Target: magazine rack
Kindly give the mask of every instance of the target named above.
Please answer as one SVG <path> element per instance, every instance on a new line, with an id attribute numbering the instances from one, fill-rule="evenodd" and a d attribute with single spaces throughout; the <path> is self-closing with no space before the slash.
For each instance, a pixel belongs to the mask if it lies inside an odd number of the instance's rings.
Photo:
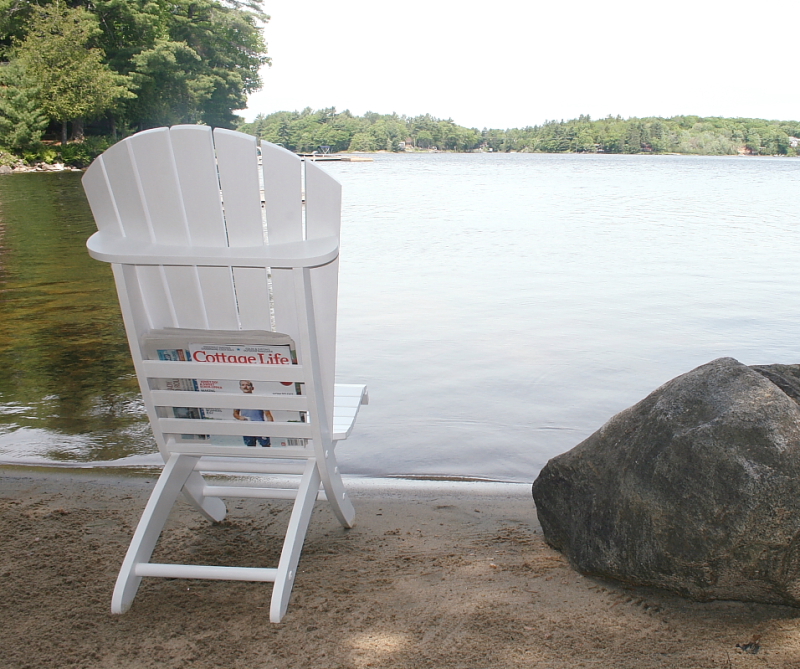
<path id="1" fill-rule="evenodd" d="M 282 148 L 233 131 L 189 125 L 143 131 L 114 145 L 92 163 L 82 180 L 98 229 L 86 244 L 93 258 L 111 263 L 133 361 L 151 426 L 165 465 L 136 530 L 121 569 L 112 598 L 112 612 L 121 613 L 129 609 L 143 577 L 198 578 L 274 582 L 269 620 L 279 622 L 286 611 L 314 501 L 326 500 L 342 526 L 352 527 L 355 512 L 343 486 L 333 450 L 336 442 L 349 436 L 360 405 L 367 403 L 366 386 L 334 384 L 341 186 L 321 169 Z M 149 561 L 170 510 L 181 491 L 211 521 L 221 521 L 227 514 L 222 498 L 295 499 L 278 567 L 274 568 L 156 564 Z M 158 328 L 186 328 L 236 332 L 240 338 L 248 330 L 273 330 L 290 335 L 296 344 L 297 364 L 287 366 L 205 363 L 203 378 L 301 383 L 301 395 L 276 397 L 235 394 L 158 390 L 157 379 L 190 379 L 199 375 L 195 362 L 147 360 L 141 338 Z M 172 407 L 242 408 L 299 412 L 306 422 L 273 421 L 197 420 L 176 418 Z M 211 440 L 186 443 L 184 435 L 203 434 L 293 438 L 299 446 L 280 448 L 214 445 Z M 210 485 L 202 472 L 256 474 L 260 485 Z M 295 489 L 284 482 L 290 477 L 300 481 Z"/>

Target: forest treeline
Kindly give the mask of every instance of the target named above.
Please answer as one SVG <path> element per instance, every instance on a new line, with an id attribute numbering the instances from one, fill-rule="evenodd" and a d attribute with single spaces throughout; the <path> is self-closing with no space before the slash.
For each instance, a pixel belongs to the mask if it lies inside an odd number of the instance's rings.
<path id="1" fill-rule="evenodd" d="M 199 123 L 230 128 L 239 120 L 232 111 L 246 107 L 247 94 L 260 88 L 259 68 L 268 62 L 261 26 L 269 19 L 262 11 L 262 0 L 0 0 L 0 150 L 29 160 L 48 159 L 55 150 L 41 141 L 47 134 L 61 140 L 63 159 L 81 151 L 95 152 L 118 137 L 146 128 L 181 123 Z M 85 135 L 106 137 L 87 142 L 82 142 Z"/>
<path id="2" fill-rule="evenodd" d="M 646 153 L 797 155 L 800 122 L 678 116 L 670 118 L 580 118 L 514 129 L 480 129 L 462 127 L 450 119 L 370 113 L 359 116 L 335 108 L 272 113 L 245 124 L 233 111 L 247 107 L 247 95 L 262 87 L 258 70 L 269 61 L 261 28 L 269 18 L 263 11 L 263 0 L 0 0 L 0 164 L 59 160 L 83 166 L 115 140 L 142 129 L 181 123 L 198 123 L 241 130 L 302 153 L 328 148 L 332 151 L 397 151 L 409 149 L 448 151 Z"/>
<path id="3" fill-rule="evenodd" d="M 239 124 L 238 129 L 297 152 L 312 152 L 328 146 L 331 152 L 348 151 L 398 151 L 411 149 L 465 152 L 469 151 L 577 153 L 672 153 L 710 155 L 797 155 L 800 122 L 753 119 L 686 116 L 623 119 L 619 116 L 592 120 L 589 115 L 566 121 L 548 121 L 542 124 L 518 129 L 479 129 L 460 126 L 450 119 L 444 120 L 427 115 L 413 117 L 372 113 L 356 116 L 347 111 L 338 112 L 334 109 L 307 110 L 259 115 L 253 122 Z"/>

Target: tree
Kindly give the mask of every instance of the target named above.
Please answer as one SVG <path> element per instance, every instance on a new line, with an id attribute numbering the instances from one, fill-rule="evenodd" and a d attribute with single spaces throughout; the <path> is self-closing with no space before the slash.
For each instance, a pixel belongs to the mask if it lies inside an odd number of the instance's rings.
<path id="1" fill-rule="evenodd" d="M 119 100 L 133 96 L 128 89 L 128 80 L 112 71 L 104 62 L 104 51 L 89 46 L 91 41 L 100 31 L 96 18 L 82 8 L 69 9 L 61 2 L 43 6 L 34 6 L 26 37 L 18 42 L 12 54 L 29 79 L 36 82 L 36 96 L 43 114 L 62 123 L 61 146 L 67 143 L 67 123 L 78 118 L 98 116 L 113 107 Z"/>
<path id="2" fill-rule="evenodd" d="M 234 0 L 93 0 L 90 5 L 97 16 L 103 29 L 101 40 L 113 69 L 132 78 L 137 97 L 124 105 L 123 115 L 141 129 L 160 125 L 184 122 L 203 122 L 213 126 L 234 127 L 236 118 L 232 111 L 246 107 L 246 95 L 260 88 L 259 68 L 269 62 L 260 26 L 270 18 L 261 9 L 261 0 L 246 2 Z"/>
<path id="3" fill-rule="evenodd" d="M 48 117 L 41 111 L 37 99 L 37 83 L 28 78 L 20 62 L 11 62 L 0 68 L 0 135 L 3 147 L 16 152 L 22 152 L 35 148 L 39 143 L 49 121 Z"/>
<path id="4" fill-rule="evenodd" d="M 358 132 L 353 137 L 349 146 L 349 151 L 374 152 L 376 148 L 374 137 L 368 132 Z"/>

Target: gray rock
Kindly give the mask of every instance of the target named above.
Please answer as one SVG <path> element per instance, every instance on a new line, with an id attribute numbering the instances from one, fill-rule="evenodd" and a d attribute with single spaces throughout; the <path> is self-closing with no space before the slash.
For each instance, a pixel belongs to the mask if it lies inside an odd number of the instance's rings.
<path id="1" fill-rule="evenodd" d="M 800 606 L 800 365 L 746 366 L 731 358 L 721 358 L 674 379 L 637 404 L 619 414 L 574 449 L 549 461 L 533 485 L 533 495 L 545 538 L 551 546 L 563 552 L 578 571 L 635 584 L 665 588 L 698 600 L 728 599 Z"/>
<path id="2" fill-rule="evenodd" d="M 11 174 L 14 170 L 8 165 L 0 165 L 0 174 Z"/>

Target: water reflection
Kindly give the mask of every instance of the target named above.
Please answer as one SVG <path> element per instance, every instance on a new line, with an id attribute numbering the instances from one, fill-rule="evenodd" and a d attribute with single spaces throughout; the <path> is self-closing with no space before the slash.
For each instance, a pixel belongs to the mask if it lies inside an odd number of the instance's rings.
<path id="1" fill-rule="evenodd" d="M 344 186 L 337 367 L 342 382 L 368 383 L 373 403 L 362 412 L 353 435 L 336 449 L 341 469 L 347 474 L 473 476 L 530 482 L 549 458 L 574 446 L 611 417 L 669 379 L 717 357 L 730 355 L 747 364 L 796 363 L 800 355 L 800 270 L 794 250 L 800 226 L 800 160 L 650 156 L 380 154 L 373 163 L 334 163 L 325 166 Z M 76 462 L 148 457 L 156 450 L 138 397 L 109 267 L 88 257 L 84 241 L 95 229 L 76 174 L 0 176 L 0 461 L 15 458 Z"/>
<path id="2" fill-rule="evenodd" d="M 13 433 L 13 449 L 2 449 L 14 457 L 38 456 L 57 461 L 108 460 L 153 450 L 127 346 L 109 265 L 92 260 L 86 252 L 76 252 L 95 229 L 92 217 L 79 183 L 80 173 L 8 175 L 0 179 L 0 409 L 0 439 L 8 445 Z"/>

